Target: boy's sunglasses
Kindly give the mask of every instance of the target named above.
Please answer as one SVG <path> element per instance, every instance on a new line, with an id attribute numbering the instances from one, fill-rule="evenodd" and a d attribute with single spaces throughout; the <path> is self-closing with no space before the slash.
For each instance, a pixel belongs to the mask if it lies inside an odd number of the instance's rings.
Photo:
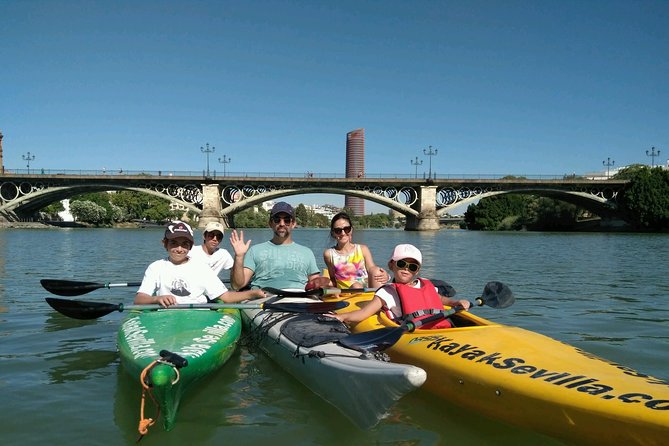
<path id="1" fill-rule="evenodd" d="M 271 217 L 271 219 L 275 224 L 279 224 L 282 220 L 285 224 L 289 224 L 292 223 L 293 219 L 293 218 L 289 216 L 285 217 L 278 216 L 275 216 Z"/>
<path id="2" fill-rule="evenodd" d="M 420 268 L 420 264 L 416 263 L 411 263 L 406 261 L 402 259 L 396 261 L 396 264 L 399 269 L 407 269 L 411 272 L 417 272 Z"/>
<path id="3" fill-rule="evenodd" d="M 335 233 L 335 234 L 340 235 L 343 233 L 348 234 L 350 234 L 352 228 L 349 224 L 349 226 L 341 227 L 336 227 L 331 230 Z"/>
<path id="4" fill-rule="evenodd" d="M 219 232 L 208 232 L 206 236 L 206 237 L 211 239 L 215 238 L 219 240 L 223 240 L 223 234 Z"/>

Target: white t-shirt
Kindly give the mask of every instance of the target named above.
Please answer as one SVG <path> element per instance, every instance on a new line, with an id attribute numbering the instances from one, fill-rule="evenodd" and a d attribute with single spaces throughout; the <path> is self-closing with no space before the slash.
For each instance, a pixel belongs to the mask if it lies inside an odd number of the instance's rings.
<path id="1" fill-rule="evenodd" d="M 190 260 L 177 266 L 167 259 L 161 259 L 150 264 L 146 270 L 138 292 L 150 295 L 162 295 L 171 294 L 175 296 L 178 304 L 199 303 L 204 303 L 217 298 L 228 290 L 218 277 L 200 261 Z"/>
<path id="2" fill-rule="evenodd" d="M 219 248 L 210 255 L 205 251 L 202 245 L 198 245 L 193 247 L 189 253 L 189 257 L 205 262 L 218 276 L 222 269 L 228 270 L 232 268 L 234 261 L 230 253 L 225 249 Z"/>

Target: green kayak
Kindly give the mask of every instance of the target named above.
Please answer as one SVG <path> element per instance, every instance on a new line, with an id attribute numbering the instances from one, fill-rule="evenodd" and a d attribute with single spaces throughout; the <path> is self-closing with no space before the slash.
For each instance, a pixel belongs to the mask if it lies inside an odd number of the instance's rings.
<path id="1" fill-rule="evenodd" d="M 214 310 L 201 310 L 169 309 L 167 310 L 133 312 L 123 322 L 118 332 L 118 347 L 122 365 L 129 375 L 143 386 L 144 390 L 141 409 L 139 431 L 142 436 L 154 421 L 144 416 L 145 409 L 158 419 L 154 405 L 154 400 L 162 417 L 165 430 L 173 429 L 180 400 L 190 386 L 195 382 L 213 373 L 227 361 L 234 351 L 241 334 L 241 321 L 239 311 L 235 309 Z"/>

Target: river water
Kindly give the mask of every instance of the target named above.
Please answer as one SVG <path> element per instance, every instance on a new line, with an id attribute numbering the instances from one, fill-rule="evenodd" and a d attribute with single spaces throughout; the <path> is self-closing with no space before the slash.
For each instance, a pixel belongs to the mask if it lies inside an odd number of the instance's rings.
<path id="1" fill-rule="evenodd" d="M 140 386 L 121 373 L 115 342 L 122 314 L 118 312 L 93 321 L 77 321 L 57 314 L 43 301 L 48 295 L 38 282 L 43 278 L 122 282 L 141 280 L 145 266 L 163 255 L 161 229 L 0 229 L 0 393 L 4 407 L 0 421 L 0 437 L 5 445 L 81 444 L 120 445 L 135 443 L 140 400 Z M 540 332 L 606 358 L 660 378 L 669 379 L 669 329 L 669 235 L 637 234 L 510 233 L 445 230 L 434 233 L 407 232 L 399 230 L 358 230 L 355 239 L 370 246 L 378 264 L 385 264 L 395 243 L 413 243 L 424 252 L 424 276 L 444 279 L 456 288 L 461 299 L 479 296 L 487 280 L 499 280 L 509 285 L 517 297 L 514 306 L 500 311 L 483 307 L 472 310 L 486 318 Z M 174 430 L 166 432 L 157 424 L 142 441 L 143 445 L 181 445 L 256 444 L 271 441 L 274 446 L 364 444 L 399 445 L 506 445 L 563 444 L 547 437 L 484 418 L 441 401 L 434 401 L 420 390 L 403 398 L 377 427 L 368 431 L 357 430 L 346 418 L 272 363 L 261 353 L 242 347 L 220 371 L 183 399 Z M 296 229 L 295 240 L 312 248 L 322 267 L 322 250 L 329 245 L 327 230 Z M 135 289 L 97 290 L 83 297 L 89 300 L 132 303 Z M 247 230 L 245 235 L 256 243 L 268 239 L 270 230 Z"/>

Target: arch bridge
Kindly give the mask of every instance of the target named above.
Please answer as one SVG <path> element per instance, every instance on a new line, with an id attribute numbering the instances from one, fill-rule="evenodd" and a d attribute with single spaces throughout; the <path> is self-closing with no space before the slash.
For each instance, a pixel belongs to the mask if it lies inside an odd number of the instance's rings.
<path id="1" fill-rule="evenodd" d="M 406 230 L 439 230 L 439 219 L 454 208 L 499 194 L 530 194 L 549 197 L 575 204 L 605 219 L 618 218 L 617 198 L 626 180 L 590 180 L 577 178 L 557 179 L 439 179 L 432 180 L 397 178 L 306 178 L 260 176 L 254 177 L 241 176 L 217 178 L 191 176 L 133 175 L 75 175 L 55 174 L 9 175 L 0 175 L 0 217 L 10 221 L 15 221 L 33 216 L 38 210 L 54 202 L 87 192 L 119 190 L 131 190 L 143 192 L 171 200 L 200 216 L 199 225 L 203 226 L 212 221 L 232 222 L 234 214 L 265 201 L 295 195 L 318 193 L 349 195 L 379 203 L 406 216 Z"/>

